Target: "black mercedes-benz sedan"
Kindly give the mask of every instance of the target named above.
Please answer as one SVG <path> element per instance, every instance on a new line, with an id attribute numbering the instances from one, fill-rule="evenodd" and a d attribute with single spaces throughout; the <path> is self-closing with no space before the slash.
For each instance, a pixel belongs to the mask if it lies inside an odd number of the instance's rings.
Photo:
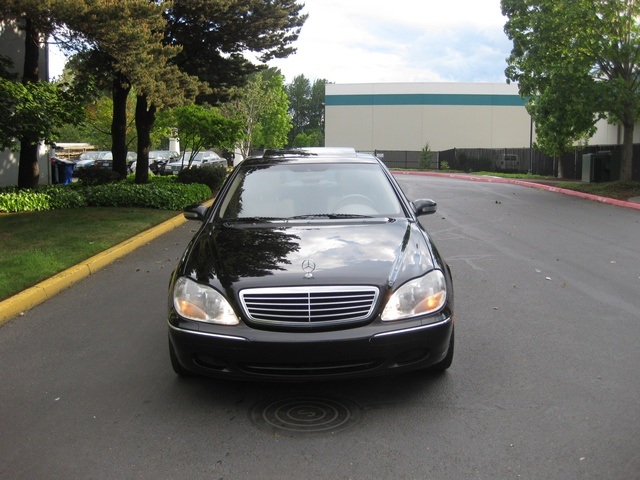
<path id="1" fill-rule="evenodd" d="M 437 211 L 435 201 L 424 199 L 410 202 L 388 170 L 378 158 L 347 149 L 320 150 L 267 151 L 263 157 L 247 159 L 236 167 L 209 208 L 198 206 L 185 210 L 185 217 L 203 222 L 171 276 L 169 292 L 169 349 L 172 366 L 177 374 L 279 381 L 352 378 L 421 369 L 444 371 L 452 364 L 454 345 L 453 290 L 450 270 L 417 217 Z"/>

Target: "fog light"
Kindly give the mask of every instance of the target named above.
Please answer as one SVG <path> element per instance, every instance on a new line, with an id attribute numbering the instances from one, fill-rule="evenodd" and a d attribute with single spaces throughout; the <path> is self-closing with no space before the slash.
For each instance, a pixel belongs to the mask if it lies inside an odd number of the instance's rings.
<path id="1" fill-rule="evenodd" d="M 429 351 L 426 349 L 416 349 L 404 352 L 396 357 L 395 360 L 398 365 L 405 365 L 409 364 L 416 363 L 425 359 L 429 355 Z"/>

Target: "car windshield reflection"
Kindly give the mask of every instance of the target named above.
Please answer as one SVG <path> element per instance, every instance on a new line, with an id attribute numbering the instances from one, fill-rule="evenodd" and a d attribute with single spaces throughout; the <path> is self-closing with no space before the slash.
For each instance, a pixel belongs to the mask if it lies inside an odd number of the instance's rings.
<path id="1" fill-rule="evenodd" d="M 219 218 L 224 221 L 235 220 L 298 220 L 385 217 L 394 217 L 402 214 L 402 208 L 397 197 L 380 166 L 376 164 L 350 164 L 332 165 L 329 170 L 326 165 L 313 163 L 297 164 L 278 163 L 274 165 L 262 166 L 242 167 L 226 195 L 225 200 L 220 209 Z"/>

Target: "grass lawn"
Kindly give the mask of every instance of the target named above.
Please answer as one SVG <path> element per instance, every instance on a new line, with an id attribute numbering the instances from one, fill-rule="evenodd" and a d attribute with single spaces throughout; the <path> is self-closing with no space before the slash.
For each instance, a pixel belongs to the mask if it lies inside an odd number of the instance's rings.
<path id="1" fill-rule="evenodd" d="M 180 213 L 174 211 L 134 208 L 111 208 L 88 207 L 82 208 L 13 214 L 0 214 L 0 300 L 5 299 L 54 275 L 133 236 L 167 220 Z"/>
<path id="2" fill-rule="evenodd" d="M 640 182 L 614 182 L 592 183 L 568 182 L 562 182 L 555 184 L 560 188 L 565 188 L 592 194 L 604 197 L 613 198 L 620 200 L 627 200 L 634 197 L 640 197 Z"/>
<path id="3" fill-rule="evenodd" d="M 640 182 L 614 182 L 584 183 L 580 181 L 565 181 L 551 177 L 523 174 L 505 174 L 493 172 L 474 172 L 471 174 L 494 176 L 530 181 L 533 183 L 551 184 L 560 188 L 578 191 L 604 197 L 612 198 L 620 200 L 627 200 L 634 197 L 640 197 Z"/>

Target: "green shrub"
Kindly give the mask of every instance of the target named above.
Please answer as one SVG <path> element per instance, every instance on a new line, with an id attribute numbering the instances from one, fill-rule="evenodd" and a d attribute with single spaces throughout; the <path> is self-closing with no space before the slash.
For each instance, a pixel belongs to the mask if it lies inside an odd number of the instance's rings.
<path id="1" fill-rule="evenodd" d="M 419 165 L 420 170 L 426 170 L 431 168 L 431 165 L 433 157 L 433 152 L 431 151 L 429 142 L 427 142 L 421 151 Z"/>
<path id="2" fill-rule="evenodd" d="M 226 177 L 227 173 L 227 168 L 220 166 L 204 166 L 202 167 L 186 168 L 180 171 L 177 176 L 177 182 L 184 184 L 191 184 L 198 183 L 206 185 L 210 188 L 212 192 L 218 192 Z"/>
<path id="3" fill-rule="evenodd" d="M 14 213 L 28 211 L 43 211 L 56 209 L 73 208 L 86 206 L 86 202 L 83 196 L 77 191 L 61 185 L 55 186 L 44 185 L 37 190 L 19 190 L 15 187 L 5 188 L 0 191 L 0 212 Z"/>
<path id="4" fill-rule="evenodd" d="M 152 208 L 164 210 L 180 210 L 193 203 L 201 203 L 211 198 L 212 192 L 208 186 L 201 184 L 193 184 L 189 185 L 165 182 L 152 183 L 141 185 L 122 182 L 115 184 L 100 185 L 84 188 L 82 192 L 89 206 L 131 207 Z"/>
<path id="5" fill-rule="evenodd" d="M 11 191 L 8 189 L 4 189 L 0 194 L 0 212 L 13 213 L 25 211 L 42 211 L 51 209 L 49 197 L 33 190 L 17 190 Z"/>
<path id="6" fill-rule="evenodd" d="M 85 185 L 101 185 L 119 182 L 121 179 L 119 174 L 109 168 L 95 167 L 87 167 L 89 168 L 80 169 L 77 174 L 79 180 Z"/>
<path id="7" fill-rule="evenodd" d="M 54 186 L 41 186 L 38 190 L 38 194 L 46 195 L 49 199 L 49 205 L 50 209 L 62 209 L 83 207 L 87 205 L 84 197 L 80 192 L 67 186 L 59 185 Z"/>
<path id="8" fill-rule="evenodd" d="M 181 210 L 189 205 L 201 203 L 208 200 L 212 197 L 212 192 L 209 186 L 200 183 L 186 184 L 176 183 L 175 178 L 166 178 L 156 177 L 149 184 L 140 185 L 124 181 L 102 185 L 88 185 L 78 182 L 68 185 L 41 186 L 37 191 L 31 190 L 19 190 L 15 187 L 5 187 L 0 189 L 0 212 L 12 213 L 30 211 L 38 211 L 89 206 L 116 207 L 131 207 L 150 208 L 164 210 Z"/>

